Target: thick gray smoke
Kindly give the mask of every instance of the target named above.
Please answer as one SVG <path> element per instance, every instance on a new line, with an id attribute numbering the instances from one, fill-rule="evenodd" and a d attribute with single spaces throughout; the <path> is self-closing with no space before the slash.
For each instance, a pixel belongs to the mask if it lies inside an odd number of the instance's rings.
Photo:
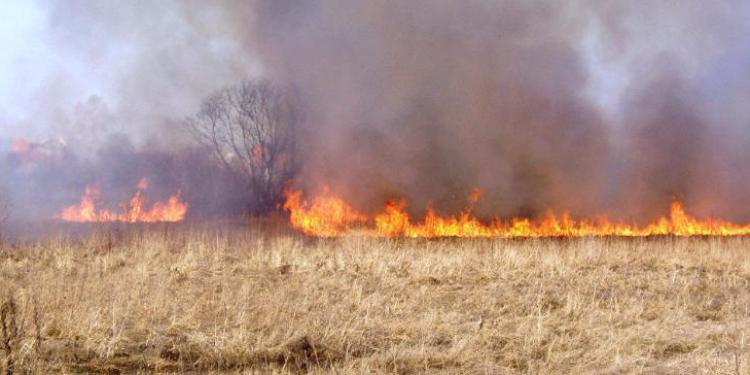
<path id="1" fill-rule="evenodd" d="M 366 3 L 337 2 L 319 3 L 270 2 L 261 6 L 258 20 L 263 50 L 280 79 L 288 79 L 300 87 L 309 102 L 310 161 L 300 181 L 313 184 L 324 183 L 362 203 L 381 202 L 390 195 L 405 195 L 417 207 L 424 207 L 431 200 L 437 208 L 453 212 L 463 207 L 471 190 L 480 186 L 487 194 L 479 207 L 486 213 L 511 213 L 538 214 L 540 210 L 573 207 L 585 213 L 594 210 L 602 188 L 602 172 L 608 159 L 607 130 L 598 111 L 585 100 L 586 72 L 574 44 L 581 36 L 581 25 L 555 16 L 553 8 L 524 2 L 440 2 Z"/>
<path id="2" fill-rule="evenodd" d="M 349 2 L 261 1 L 255 14 L 261 59 L 276 79 L 291 81 L 302 89 L 309 103 L 308 162 L 299 183 L 312 187 L 325 182 L 361 204 L 378 204 L 391 195 L 406 195 L 417 208 L 432 200 L 439 209 L 455 210 L 466 204 L 465 198 L 475 186 L 484 189 L 485 197 L 478 209 L 485 214 L 537 214 L 548 208 L 587 215 L 605 213 L 638 220 L 665 213 L 671 198 L 682 199 L 704 214 L 747 215 L 750 211 L 725 198 L 746 199 L 747 169 L 735 164 L 747 161 L 750 154 L 726 143 L 749 125 L 746 109 L 741 117 L 711 118 L 704 111 L 738 111 L 721 102 L 710 108 L 706 84 L 723 93 L 720 81 L 730 82 L 734 76 L 715 71 L 717 62 L 748 61 L 733 50 L 749 43 L 742 33 L 749 7 L 738 1 L 712 2 L 619 2 L 475 1 Z M 748 85 L 733 88 L 746 98 Z M 728 94 L 729 103 L 742 99 Z"/>
<path id="3" fill-rule="evenodd" d="M 31 202 L 55 181 L 54 207 L 71 198 L 91 179 L 119 187 L 142 173 L 155 177 L 166 192 L 180 186 L 207 209 L 222 196 L 241 195 L 190 143 L 180 124 L 210 92 L 248 77 L 262 76 L 299 89 L 306 116 L 299 138 L 304 164 L 295 184 L 311 192 L 325 184 L 365 209 L 377 209 L 390 197 L 405 196 L 418 214 L 431 202 L 441 212 L 457 212 L 476 187 L 485 193 L 475 209 L 483 215 L 538 215 L 549 209 L 581 215 L 604 214 L 641 221 L 666 213 L 670 199 L 683 199 L 694 213 L 750 221 L 750 209 L 744 205 L 750 183 L 750 112 L 746 105 L 750 90 L 745 71 L 750 62 L 750 5 L 741 0 L 664 2 L 579 0 L 566 2 L 474 0 L 352 1 L 132 1 L 114 4 L 80 0 L 63 2 L 39 1 L 35 3 L 43 16 L 36 43 L 56 58 L 34 63 L 43 66 L 23 95 L 3 95 L 0 142 L 7 144 L 16 136 L 66 143 L 66 168 L 49 167 L 49 171 L 9 169 L 16 180 L 4 183 Z M 24 64 L 21 73 L 35 73 L 34 64 Z"/>

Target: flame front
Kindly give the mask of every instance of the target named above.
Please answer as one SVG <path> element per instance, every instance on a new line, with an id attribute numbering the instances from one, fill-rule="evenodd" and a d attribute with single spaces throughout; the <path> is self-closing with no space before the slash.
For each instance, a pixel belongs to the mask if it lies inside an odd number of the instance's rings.
<path id="1" fill-rule="evenodd" d="M 387 201 L 381 212 L 369 216 L 360 212 L 343 199 L 324 188 L 324 192 L 308 201 L 303 200 L 303 191 L 289 189 L 286 193 L 285 209 L 289 211 L 292 226 L 305 234 L 322 237 L 330 237 L 357 234 L 380 237 L 424 237 L 428 238 L 443 237 L 551 237 L 616 236 L 676 235 L 681 236 L 706 235 L 750 235 L 750 224 L 737 224 L 718 219 L 692 217 L 686 212 L 682 203 L 675 201 L 671 204 L 669 216 L 660 218 L 649 225 L 641 226 L 612 221 L 606 217 L 591 219 L 574 219 L 569 213 L 557 214 L 550 212 L 540 219 L 514 218 L 507 220 L 495 219 L 489 222 L 481 220 L 473 215 L 470 206 L 457 215 L 440 215 L 430 207 L 422 220 L 414 220 L 406 210 L 407 203 L 404 199 Z M 472 204 L 480 197 L 477 189 L 470 197 Z"/>
<path id="2" fill-rule="evenodd" d="M 189 207 L 180 197 L 180 192 L 172 196 L 165 202 L 156 202 L 150 208 L 146 207 L 146 191 L 148 187 L 148 180 L 144 178 L 138 184 L 136 192 L 128 202 L 120 205 L 121 210 L 115 211 L 99 208 L 102 193 L 97 185 L 89 185 L 85 188 L 85 192 L 79 204 L 65 207 L 59 215 L 60 220 L 71 222 L 126 222 L 131 223 L 142 222 L 146 223 L 161 222 L 178 222 L 184 220 Z"/>
<path id="3" fill-rule="evenodd" d="M 302 203 L 302 191 L 295 191 L 287 190 L 287 199 L 283 207 L 291 212 L 290 218 L 294 226 L 305 233 L 328 237 L 344 234 L 349 231 L 354 225 L 366 222 L 367 217 L 353 209 L 347 202 L 331 194 L 326 190 L 323 195 L 317 198 L 310 204 Z"/>

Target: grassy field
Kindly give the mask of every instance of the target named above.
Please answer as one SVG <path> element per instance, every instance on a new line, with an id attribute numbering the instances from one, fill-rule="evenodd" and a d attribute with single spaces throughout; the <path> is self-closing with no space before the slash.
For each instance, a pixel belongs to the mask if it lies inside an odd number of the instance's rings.
<path id="1" fill-rule="evenodd" d="M 205 373 L 393 373 L 397 374 L 634 373 L 750 373 L 750 253 L 750 238 L 708 238 L 484 240 L 385 240 L 362 238 L 320 240 L 291 235 L 264 236 L 257 233 L 220 233 L 209 230 L 150 230 L 103 232 L 75 240 L 62 236 L 22 245 L 3 245 L 0 250 L 0 368 L 17 373 Z"/>

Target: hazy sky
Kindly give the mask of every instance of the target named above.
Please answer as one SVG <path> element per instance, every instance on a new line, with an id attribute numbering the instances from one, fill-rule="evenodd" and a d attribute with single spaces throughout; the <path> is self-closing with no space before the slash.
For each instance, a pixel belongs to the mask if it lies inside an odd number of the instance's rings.
<path id="1" fill-rule="evenodd" d="M 3 130 L 9 129 L 13 123 L 19 120 L 27 106 L 31 95 L 39 84 L 39 77 L 49 73 L 52 55 L 45 49 L 43 38 L 44 25 L 46 21 L 43 11 L 34 2 L 19 0 L 4 0 L 2 4 L 3 20 L 0 24 L 0 111 Z"/>
<path id="2" fill-rule="evenodd" d="M 47 137 L 70 137 L 79 129 L 76 123 L 89 121 L 90 113 L 95 112 L 107 118 L 107 128 L 126 129 L 133 133 L 145 133 L 167 121 L 178 119 L 197 111 L 199 100 L 214 90 L 244 77 L 259 75 L 259 65 L 247 52 L 241 35 L 236 35 L 224 23 L 226 10 L 218 3 L 214 10 L 203 7 L 195 11 L 191 5 L 199 3 L 173 0 L 113 2 L 87 1 L 1 0 L 3 21 L 0 25 L 0 138 L 23 136 L 41 140 Z"/>

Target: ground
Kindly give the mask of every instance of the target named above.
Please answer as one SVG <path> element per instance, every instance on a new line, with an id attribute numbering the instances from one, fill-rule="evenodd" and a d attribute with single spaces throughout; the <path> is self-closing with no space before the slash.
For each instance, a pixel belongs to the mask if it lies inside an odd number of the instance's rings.
<path id="1" fill-rule="evenodd" d="M 642 373 L 750 373 L 750 353 L 746 337 L 750 330 L 750 238 L 614 238 L 495 240 L 442 239 L 438 240 L 393 240 L 358 237 L 322 240 L 287 234 L 267 235 L 251 231 L 191 230 L 167 227 L 129 232 L 105 230 L 77 239 L 59 236 L 35 242 L 0 245 L 0 296 L 2 304 L 0 332 L 0 367 L 11 365 L 14 373 L 286 373 L 505 374 L 538 373 L 617 374 Z"/>

